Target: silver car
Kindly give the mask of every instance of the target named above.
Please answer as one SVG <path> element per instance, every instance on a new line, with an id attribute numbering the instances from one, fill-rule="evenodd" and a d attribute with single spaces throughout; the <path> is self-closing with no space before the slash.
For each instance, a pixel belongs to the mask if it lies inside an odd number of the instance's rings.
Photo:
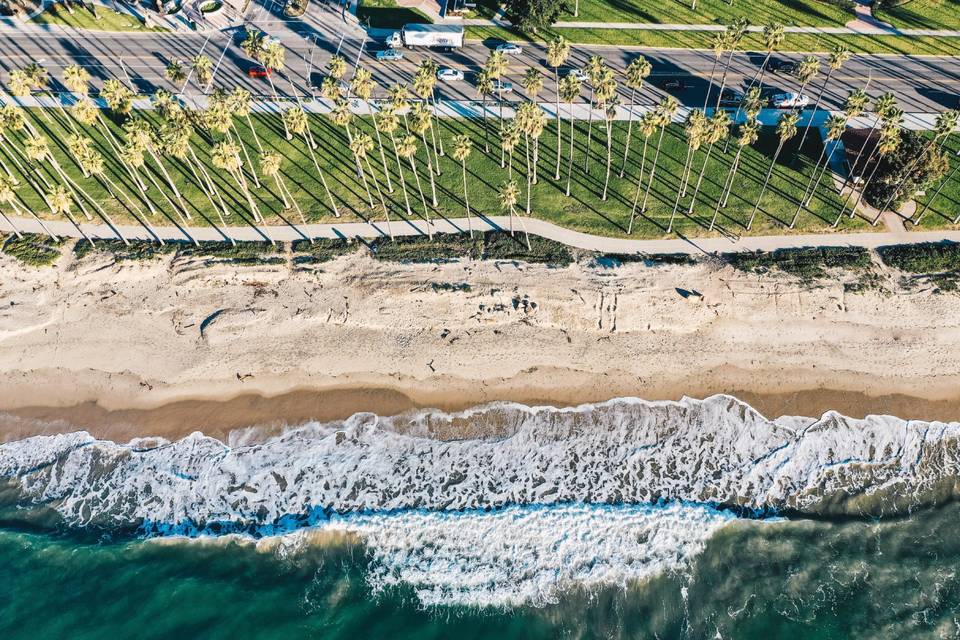
<path id="1" fill-rule="evenodd" d="M 445 81 L 464 81 L 464 73 L 458 69 L 443 67 L 438 70 L 436 76 L 438 80 Z"/>
<path id="2" fill-rule="evenodd" d="M 510 43 L 504 43 L 499 45 L 495 49 L 495 51 L 503 53 L 507 55 L 522 55 L 522 47 L 516 44 Z"/>
<path id="3" fill-rule="evenodd" d="M 379 61 L 398 61 L 403 59 L 403 54 L 400 50 L 394 49 L 387 49 L 376 52 L 376 59 Z"/>

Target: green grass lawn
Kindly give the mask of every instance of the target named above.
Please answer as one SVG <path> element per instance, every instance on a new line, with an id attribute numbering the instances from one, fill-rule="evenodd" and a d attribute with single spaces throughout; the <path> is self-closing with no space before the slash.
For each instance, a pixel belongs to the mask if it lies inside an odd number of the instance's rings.
<path id="1" fill-rule="evenodd" d="M 646 0 L 579 0 L 579 16 L 575 18 L 571 15 L 562 19 L 568 21 L 657 23 L 662 24 L 723 24 L 745 15 L 755 24 L 777 22 L 791 26 L 841 26 L 854 17 L 853 10 L 817 0 L 762 0 L 751 2 L 744 0 L 696 0 L 696 10 L 692 10 L 690 0 L 664 0 L 656 3 Z M 575 1 L 571 0 L 571 8 Z"/>
<path id="2" fill-rule="evenodd" d="M 395 0 L 361 0 L 358 5 L 357 16 L 362 24 L 368 24 L 374 28 L 382 28 L 401 27 L 405 24 L 414 23 L 431 23 L 432 21 L 427 15 L 416 9 L 399 7 Z"/>
<path id="3" fill-rule="evenodd" d="M 617 179 L 626 123 L 617 123 L 613 139 L 614 172 L 607 201 L 600 200 L 605 162 L 600 154 L 605 135 L 602 123 L 595 123 L 590 171 L 583 171 L 587 122 L 577 122 L 571 196 L 564 196 L 566 164 L 560 182 L 553 179 L 556 137 L 552 122 L 541 139 L 539 183 L 532 190 L 532 214 L 566 227 L 600 235 L 625 236 L 635 189 L 642 142 L 635 137 L 625 179 Z M 384 220 L 380 206 L 371 209 L 350 157 L 345 134 L 325 118 L 313 117 L 311 122 L 318 145 L 317 156 L 342 213 L 340 220 Z M 336 221 L 302 140 L 286 141 L 277 115 L 261 115 L 255 121 L 264 146 L 284 156 L 283 175 L 310 222 Z M 438 127 L 448 150 L 454 134 L 467 133 L 476 144 L 467 168 L 472 210 L 481 216 L 502 214 L 497 194 L 509 171 L 500 168 L 496 119 L 486 121 L 491 141 L 490 155 L 483 152 L 484 129 L 482 121 L 444 119 Z M 819 143 L 810 136 L 805 155 L 788 148 L 782 154 L 751 233 L 787 233 L 778 221 L 789 221 L 812 171 L 811 157 L 819 154 Z M 667 129 L 648 212 L 636 220 L 634 237 L 662 237 L 673 208 L 686 148 L 679 125 Z M 733 196 L 718 218 L 721 232 L 742 235 L 776 143 L 772 131 L 766 131 L 757 145 L 744 153 Z M 34 125 L 52 140 L 58 161 L 117 222 L 134 220 L 125 201 L 112 196 L 92 178 L 82 178 L 60 141 L 66 136 L 60 112 L 31 113 Z M 692 216 L 679 215 L 675 229 L 687 235 L 704 235 L 732 159 L 735 144 L 726 155 L 716 148 L 707 169 L 698 203 Z M 252 221 L 245 199 L 229 175 L 212 166 L 208 151 L 211 140 L 197 135 L 192 139 L 198 155 L 206 164 L 232 213 L 226 224 L 243 225 Z M 192 225 L 219 224 L 212 208 L 188 168 L 173 158 L 164 161 L 187 201 Z M 460 166 L 448 156 L 441 159 L 442 176 L 437 181 L 439 207 L 430 211 L 431 218 L 464 216 Z M 808 211 L 803 211 L 796 231 L 829 231 L 839 201 L 826 179 Z M 283 224 L 280 214 L 293 223 L 299 221 L 294 210 L 284 212 L 274 184 L 265 182 L 262 189 L 253 189 L 253 196 L 271 224 Z M 385 195 L 395 225 L 403 225 L 406 216 L 399 171 L 386 140 L 388 166 L 396 192 Z M 149 221 L 156 226 L 176 223 L 173 206 L 156 187 L 147 191 L 161 213 Z M 117 183 L 130 184 L 99 130 L 91 133 Z M 51 218 L 37 190 L 25 183 L 17 190 L 24 204 L 43 216 Z M 410 166 L 404 163 L 403 174 L 416 221 L 425 217 Z M 526 186 L 522 144 L 514 154 L 514 175 L 522 191 L 517 210 L 524 210 Z M 422 144 L 415 159 L 428 205 L 430 201 L 426 159 Z M 247 126 L 239 127 L 253 155 L 254 148 Z M 44 165 L 43 172 L 50 184 L 57 183 L 52 168 Z M 383 184 L 382 165 L 376 152 L 371 158 Z M 701 151 L 694 164 L 694 180 L 705 155 Z M 563 152 L 567 152 L 569 123 L 564 124 Z M 859 220 L 843 223 L 846 230 L 864 226 Z M 359 126 L 373 133 L 368 121 L 354 121 Z M 6 155 L 4 161 L 16 171 L 14 159 Z M 157 118 L 153 112 L 138 114 L 145 119 Z M 686 212 L 689 198 L 681 202 L 680 213 Z M 83 213 L 74 205 L 74 215 L 82 221 Z M 653 157 L 652 147 L 648 153 L 648 170 Z M 162 176 L 155 170 L 157 182 L 162 184 Z"/>
<path id="4" fill-rule="evenodd" d="M 874 15 L 879 19 L 900 28 L 935 29 L 947 29 L 956 30 L 960 29 L 960 0 L 910 0 L 898 6 L 889 8 L 882 8 L 875 10 Z"/>
<path id="5" fill-rule="evenodd" d="M 633 46 L 656 48 L 709 48 L 715 33 L 706 31 L 675 31 L 566 28 L 547 30 L 534 37 L 512 29 L 494 26 L 486 27 L 468 26 L 465 33 L 468 39 L 491 41 L 512 40 L 516 41 L 549 40 L 559 33 L 572 42 L 580 44 L 608 45 L 612 47 Z M 875 36 L 789 33 L 779 50 L 797 52 L 826 52 L 838 44 L 842 44 L 855 53 L 881 53 L 911 55 L 934 55 L 945 56 L 960 55 L 960 38 L 935 37 Z M 762 34 L 750 33 L 740 47 L 745 50 L 763 51 Z"/>
<path id="6" fill-rule="evenodd" d="M 38 24 L 75 27 L 73 28 L 107 31 L 167 31 L 167 29 L 160 27 L 147 28 L 135 18 L 125 13 L 119 14 L 110 9 L 103 7 L 97 7 L 97 15 L 99 19 L 95 19 L 92 13 L 85 7 L 75 6 L 72 15 L 67 9 L 60 5 L 55 5 L 33 18 L 32 21 Z"/>

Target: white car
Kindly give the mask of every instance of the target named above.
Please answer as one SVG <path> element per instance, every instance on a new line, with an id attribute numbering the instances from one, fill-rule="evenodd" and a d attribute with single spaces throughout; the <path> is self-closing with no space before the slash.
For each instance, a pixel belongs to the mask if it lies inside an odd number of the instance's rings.
<path id="1" fill-rule="evenodd" d="M 280 45 L 281 41 L 279 37 L 270 35 L 265 35 L 262 40 L 262 46 L 265 47 L 271 45 Z"/>
<path id="2" fill-rule="evenodd" d="M 438 69 L 436 76 L 438 80 L 445 81 L 464 81 L 464 73 L 460 70 L 446 67 Z"/>
<path id="3" fill-rule="evenodd" d="M 791 92 L 789 93 L 775 94 L 771 99 L 772 106 L 779 109 L 796 108 L 802 109 L 810 104 L 810 98 L 805 95 Z"/>
<path id="4" fill-rule="evenodd" d="M 566 75 L 574 78 L 580 82 L 587 82 L 589 78 L 588 79 L 588 74 L 581 69 L 574 68 L 569 70 Z"/>
<path id="5" fill-rule="evenodd" d="M 403 55 L 402 51 L 395 49 L 387 49 L 385 50 L 377 51 L 376 56 L 377 61 L 398 61 L 403 59 Z"/>
<path id="6" fill-rule="evenodd" d="M 501 94 L 512 93 L 513 91 L 513 84 L 508 81 L 500 81 L 496 86 L 496 90 Z"/>
<path id="7" fill-rule="evenodd" d="M 522 47 L 516 44 L 510 43 L 505 43 L 498 45 L 495 49 L 495 51 L 503 53 L 507 55 L 518 55 L 522 54 Z"/>

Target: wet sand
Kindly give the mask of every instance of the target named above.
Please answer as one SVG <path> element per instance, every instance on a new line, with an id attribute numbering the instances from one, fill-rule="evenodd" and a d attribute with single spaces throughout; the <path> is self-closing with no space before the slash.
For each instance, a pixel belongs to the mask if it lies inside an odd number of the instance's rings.
<path id="1" fill-rule="evenodd" d="M 198 431 L 227 442 L 233 433 L 245 442 L 256 441 L 281 432 L 286 427 L 313 421 L 323 422 L 344 419 L 356 413 L 369 412 L 386 416 L 426 407 L 452 411 L 465 409 L 486 401 L 467 395 L 450 395 L 441 401 L 425 402 L 395 389 L 383 388 L 340 388 L 313 390 L 303 389 L 272 396 L 249 393 L 221 400 L 211 399 L 180 400 L 149 408 L 107 409 L 94 402 L 62 407 L 27 406 L 0 412 L 0 441 L 11 441 L 34 435 L 86 430 L 98 438 L 124 442 L 138 437 L 153 436 L 176 439 Z M 746 390 L 717 387 L 715 391 L 689 395 L 702 398 L 717 393 L 726 393 L 747 402 L 766 416 L 799 415 L 817 417 L 830 410 L 858 418 L 873 414 L 888 414 L 912 419 L 950 421 L 960 420 L 960 397 L 934 400 L 900 394 L 870 395 L 859 392 L 812 389 L 782 393 L 762 393 Z M 601 402 L 612 397 L 557 388 L 554 393 L 541 389 L 531 396 L 531 390 L 519 389 L 498 399 L 533 405 L 572 406 L 589 402 Z M 678 400 L 685 394 L 663 390 L 638 396 L 648 400 Z"/>

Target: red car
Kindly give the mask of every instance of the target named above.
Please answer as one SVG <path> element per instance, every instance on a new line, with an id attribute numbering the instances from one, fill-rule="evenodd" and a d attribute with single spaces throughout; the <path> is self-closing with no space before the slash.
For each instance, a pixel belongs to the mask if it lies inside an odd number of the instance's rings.
<path id="1" fill-rule="evenodd" d="M 258 65 L 250 68 L 247 73 L 249 77 L 254 78 L 264 78 L 272 76 L 272 71 L 268 68 L 263 67 Z"/>

